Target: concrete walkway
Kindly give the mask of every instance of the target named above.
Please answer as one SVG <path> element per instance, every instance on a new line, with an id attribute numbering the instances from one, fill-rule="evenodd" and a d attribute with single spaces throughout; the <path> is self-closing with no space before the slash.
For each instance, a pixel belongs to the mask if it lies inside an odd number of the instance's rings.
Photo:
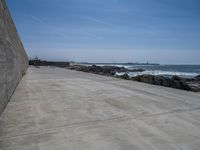
<path id="1" fill-rule="evenodd" d="M 49 68 L 45 67 L 37 68 L 30 67 L 26 75 L 21 82 L 13 96 L 11 101 L 0 119 L 0 150 L 200 150 L 200 94 L 135 82 L 101 76 L 57 68 Z"/>

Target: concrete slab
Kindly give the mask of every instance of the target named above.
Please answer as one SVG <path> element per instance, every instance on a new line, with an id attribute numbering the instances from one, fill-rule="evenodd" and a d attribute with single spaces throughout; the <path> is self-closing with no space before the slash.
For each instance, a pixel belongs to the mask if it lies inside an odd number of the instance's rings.
<path id="1" fill-rule="evenodd" d="M 157 86 L 107 77 L 91 74 L 58 68 L 50 68 L 46 67 L 36 68 L 30 67 L 26 75 L 19 85 L 5 111 L 0 118 L 0 150 L 95 150 L 199 150 L 200 146 L 200 94 Z"/>

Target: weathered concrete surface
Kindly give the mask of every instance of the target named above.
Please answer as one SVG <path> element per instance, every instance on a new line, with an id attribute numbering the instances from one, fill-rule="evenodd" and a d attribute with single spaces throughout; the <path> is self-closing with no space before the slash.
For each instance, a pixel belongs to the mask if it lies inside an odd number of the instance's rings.
<path id="1" fill-rule="evenodd" d="M 200 146 L 200 94 L 189 92 L 157 86 L 130 81 L 128 81 L 75 71 L 56 68 L 49 68 L 43 67 L 39 69 L 35 68 L 29 68 L 27 74 L 21 81 L 0 120 L 0 150 L 199 150 Z"/>
<path id="2" fill-rule="evenodd" d="M 0 0 L 0 115 L 6 106 L 16 87 L 18 83 L 22 77 L 23 72 L 24 73 L 28 66 L 28 58 L 26 54 L 23 46 L 20 39 L 14 24 L 8 10 L 4 0 Z"/>

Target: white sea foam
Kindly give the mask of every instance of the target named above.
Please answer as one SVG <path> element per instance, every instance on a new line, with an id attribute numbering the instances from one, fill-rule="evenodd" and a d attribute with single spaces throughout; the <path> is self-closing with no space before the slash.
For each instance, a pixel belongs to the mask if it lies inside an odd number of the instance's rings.
<path id="1" fill-rule="evenodd" d="M 105 64 L 107 65 L 103 64 L 99 64 L 96 66 L 102 66 L 100 67 L 107 66 L 112 66 L 119 67 L 130 68 L 132 66 L 122 65 L 110 64 Z"/>
<path id="2" fill-rule="evenodd" d="M 155 75 L 170 76 L 176 76 L 174 75 L 182 77 L 191 78 L 196 76 L 200 74 L 196 73 L 192 73 L 184 72 L 177 72 L 165 71 L 157 70 L 153 71 L 147 70 L 143 72 L 130 72 L 127 74 L 131 77 L 134 77 L 140 75 L 148 74 L 149 75 L 153 75 L 157 76 Z M 126 73 L 124 73 L 116 73 L 116 75 L 122 75 Z"/>

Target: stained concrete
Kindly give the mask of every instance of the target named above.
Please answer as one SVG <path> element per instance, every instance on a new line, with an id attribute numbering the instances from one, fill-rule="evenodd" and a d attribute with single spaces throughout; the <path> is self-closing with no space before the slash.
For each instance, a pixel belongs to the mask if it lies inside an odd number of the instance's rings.
<path id="1" fill-rule="evenodd" d="M 199 150 L 200 146 L 200 94 L 141 83 L 129 81 L 69 70 L 58 68 L 50 68 L 46 67 L 36 68 L 30 67 L 26 75 L 20 83 L 15 92 L 8 106 L 0 119 L 0 150 Z"/>
<path id="2" fill-rule="evenodd" d="M 15 89 L 27 68 L 28 66 L 28 58 L 25 51 L 13 21 L 5 2 L 5 0 L 0 0 L 0 116 L 10 99 Z"/>

